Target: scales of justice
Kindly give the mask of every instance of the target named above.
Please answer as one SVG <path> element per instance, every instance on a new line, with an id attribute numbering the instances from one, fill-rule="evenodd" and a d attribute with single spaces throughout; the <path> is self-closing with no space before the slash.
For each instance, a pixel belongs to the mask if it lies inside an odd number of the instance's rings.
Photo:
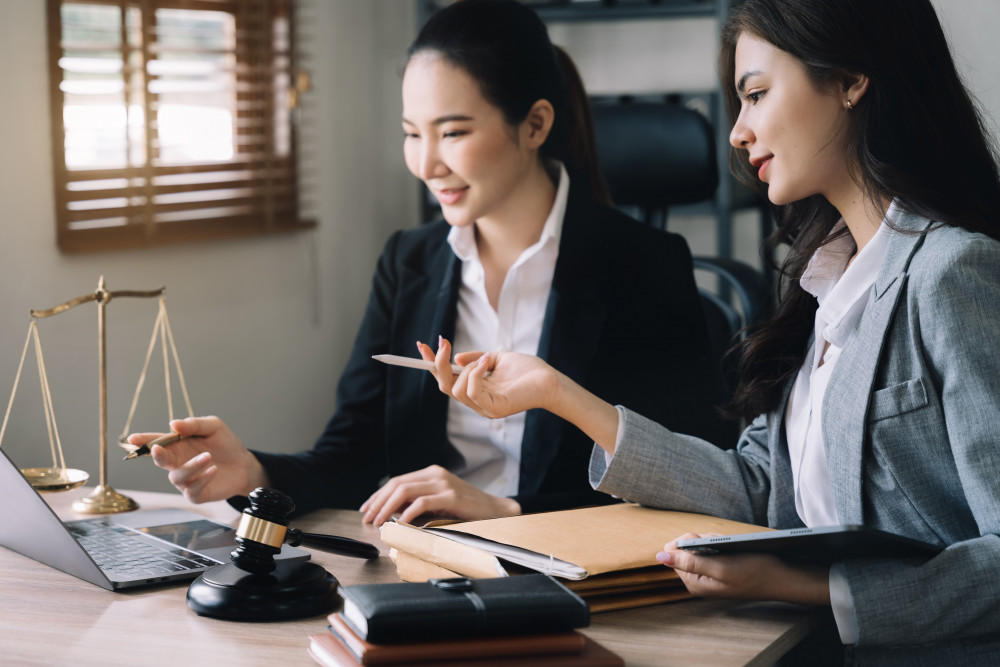
<path id="1" fill-rule="evenodd" d="M 38 331 L 38 321 L 60 314 L 77 306 L 92 302 L 96 303 L 98 312 L 99 426 L 99 483 L 93 493 L 74 502 L 72 508 L 80 513 L 105 514 L 135 510 L 139 506 L 134 500 L 114 490 L 108 483 L 107 464 L 107 369 L 106 308 L 111 301 L 122 297 L 159 298 L 159 309 L 152 336 L 127 419 L 118 443 L 128 453 L 137 448 L 126 440 L 145 379 L 150 360 L 158 339 L 162 346 L 169 420 L 174 418 L 169 366 L 168 343 L 189 416 L 194 416 L 166 312 L 165 287 L 150 291 L 122 290 L 111 291 L 106 288 L 103 275 L 95 292 L 80 296 L 48 309 L 30 311 L 31 317 L 28 334 L 21 357 L 10 398 L 0 431 L 0 444 L 2 444 L 27 352 L 33 341 L 36 356 L 44 410 L 52 458 L 52 467 L 21 468 L 21 472 L 36 490 L 42 492 L 66 491 L 84 485 L 90 477 L 87 472 L 66 467 L 53 408 L 52 397 Z"/>

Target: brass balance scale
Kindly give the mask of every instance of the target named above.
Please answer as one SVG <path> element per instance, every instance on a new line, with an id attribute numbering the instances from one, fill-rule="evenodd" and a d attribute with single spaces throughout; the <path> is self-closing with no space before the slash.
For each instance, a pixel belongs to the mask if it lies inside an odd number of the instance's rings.
<path id="1" fill-rule="evenodd" d="M 159 298 L 159 310 L 145 360 L 126 423 L 117 443 L 128 453 L 137 448 L 126 441 L 152 354 L 158 338 L 162 345 L 169 419 L 174 419 L 169 366 L 168 343 L 189 416 L 194 416 L 166 312 L 165 287 L 149 291 L 123 290 L 107 291 L 103 275 L 95 292 L 83 295 L 46 310 L 31 310 L 31 321 L 10 398 L 0 431 L 0 444 L 2 444 L 27 352 L 33 341 L 36 356 L 52 459 L 52 466 L 22 468 L 21 472 L 33 487 L 40 492 L 53 492 L 71 490 L 84 484 L 90 479 L 87 472 L 66 467 L 52 403 L 52 398 L 38 331 L 38 320 L 57 315 L 84 303 L 95 302 L 98 307 L 100 428 L 99 450 L 100 474 L 99 484 L 91 494 L 74 502 L 72 506 L 78 513 L 105 514 L 135 510 L 139 506 L 134 500 L 116 491 L 107 482 L 107 420 L 106 307 L 113 299 L 122 297 Z"/>

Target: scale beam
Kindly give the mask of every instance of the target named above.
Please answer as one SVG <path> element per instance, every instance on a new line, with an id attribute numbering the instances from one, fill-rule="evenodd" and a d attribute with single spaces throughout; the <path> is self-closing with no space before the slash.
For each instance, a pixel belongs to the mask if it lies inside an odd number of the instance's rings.
<path id="1" fill-rule="evenodd" d="M 123 297 L 142 297 L 146 298 L 160 296 L 165 292 L 165 286 L 155 290 L 144 291 L 130 290 L 123 290 L 109 291 L 99 287 L 97 292 L 77 297 L 55 307 L 43 310 L 30 310 L 31 316 L 35 318 L 45 318 L 59 314 L 79 305 L 92 301 L 97 301 L 101 303 L 108 303 L 112 298 Z M 103 285 L 103 276 L 100 284 Z"/>
<path id="2" fill-rule="evenodd" d="M 59 314 L 84 303 L 96 302 L 98 307 L 99 369 L 100 431 L 99 449 L 100 453 L 100 480 L 99 485 L 92 494 L 73 503 L 73 509 L 79 512 L 101 514 L 113 513 L 138 509 L 138 504 L 133 500 L 115 491 L 107 482 L 107 379 L 105 315 L 105 307 L 113 298 L 124 297 L 152 298 L 163 295 L 165 287 L 150 291 L 127 290 L 110 291 L 106 289 L 104 277 L 101 275 L 96 292 L 80 296 L 46 310 L 30 310 L 32 318 L 45 318 Z"/>

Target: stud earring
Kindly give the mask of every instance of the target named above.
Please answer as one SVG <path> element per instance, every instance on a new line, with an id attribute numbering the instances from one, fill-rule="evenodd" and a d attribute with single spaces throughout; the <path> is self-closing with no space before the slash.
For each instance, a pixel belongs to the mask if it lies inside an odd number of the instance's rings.
<path id="1" fill-rule="evenodd" d="M 853 104 L 850 99 L 845 100 L 845 105 L 847 110 L 851 110 L 854 108 Z"/>

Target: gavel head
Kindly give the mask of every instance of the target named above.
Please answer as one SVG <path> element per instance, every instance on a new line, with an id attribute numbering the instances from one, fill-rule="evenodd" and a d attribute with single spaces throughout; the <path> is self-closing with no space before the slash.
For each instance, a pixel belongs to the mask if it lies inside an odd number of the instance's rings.
<path id="1" fill-rule="evenodd" d="M 231 562 L 240 569 L 255 574 L 267 574 L 276 568 L 274 556 L 279 553 L 287 532 L 287 517 L 295 508 L 294 502 L 288 495 L 275 489 L 259 487 L 249 494 L 250 506 L 243 511 L 235 540 L 238 546 L 230 555 Z"/>

